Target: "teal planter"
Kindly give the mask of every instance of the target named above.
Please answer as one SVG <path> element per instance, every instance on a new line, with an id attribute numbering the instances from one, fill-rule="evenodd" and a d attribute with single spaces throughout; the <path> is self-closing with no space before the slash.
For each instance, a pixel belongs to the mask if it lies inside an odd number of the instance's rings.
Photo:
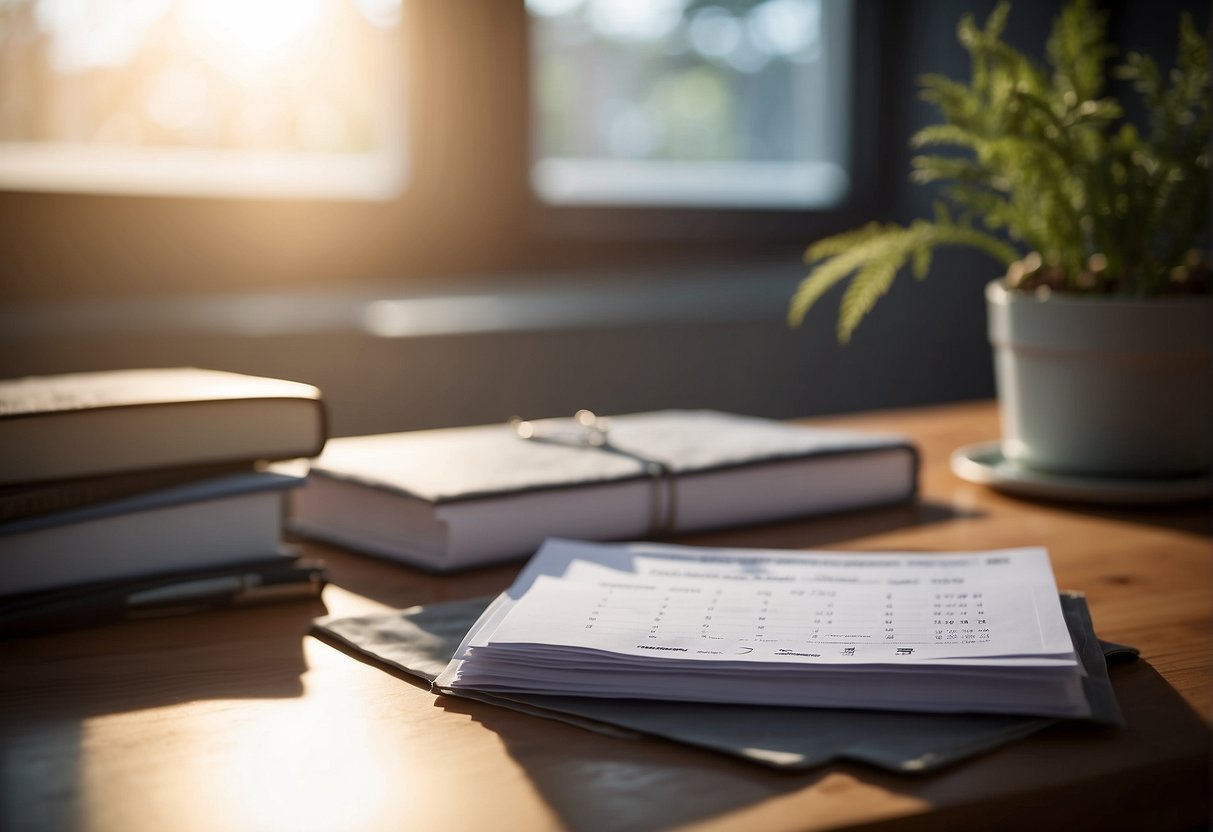
<path id="1" fill-rule="evenodd" d="M 1213 460 L 1213 298 L 1206 296 L 1142 299 L 1053 293 L 1046 296 L 1007 291 L 999 281 L 987 285 L 986 294 L 1001 414 L 1003 456 L 1011 462 L 1041 471 L 1088 476 L 1133 477 L 1200 475 L 1209 471 Z"/>

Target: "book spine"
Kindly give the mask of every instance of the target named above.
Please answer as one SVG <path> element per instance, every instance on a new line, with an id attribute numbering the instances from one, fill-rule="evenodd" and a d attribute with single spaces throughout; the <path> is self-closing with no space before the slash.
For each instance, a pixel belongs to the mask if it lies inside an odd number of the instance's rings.
<path id="1" fill-rule="evenodd" d="M 253 462 L 203 466 L 116 476 L 106 476 L 0 488 L 0 525 L 7 523 L 115 500 L 200 480 L 253 470 Z"/>

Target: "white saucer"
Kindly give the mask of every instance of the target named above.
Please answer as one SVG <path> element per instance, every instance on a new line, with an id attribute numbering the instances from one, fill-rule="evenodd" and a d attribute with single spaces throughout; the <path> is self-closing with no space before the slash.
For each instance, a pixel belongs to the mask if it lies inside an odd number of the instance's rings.
<path id="1" fill-rule="evenodd" d="M 996 440 L 961 447 L 951 454 L 950 463 L 953 473 L 967 481 L 990 486 L 1004 492 L 1021 496 L 1094 503 L 1139 504 L 1164 504 L 1206 499 L 1213 495 L 1213 479 L 1207 477 L 1139 478 L 1088 477 L 1050 473 L 1029 469 L 1006 460 L 1001 452 L 1001 443 Z"/>

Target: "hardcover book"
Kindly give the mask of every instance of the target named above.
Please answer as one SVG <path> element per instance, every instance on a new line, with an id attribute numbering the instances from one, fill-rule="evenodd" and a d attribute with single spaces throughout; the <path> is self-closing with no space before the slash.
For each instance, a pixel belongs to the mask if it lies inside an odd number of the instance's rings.
<path id="1" fill-rule="evenodd" d="M 69 587 L 97 581 L 130 579 L 179 571 L 223 567 L 274 557 L 280 551 L 284 490 L 300 485 L 303 478 L 282 473 L 249 471 L 165 488 L 138 495 L 0 525 L 0 596 Z"/>
<path id="2" fill-rule="evenodd" d="M 574 420 L 543 420 L 523 426 L 503 424 L 332 439 L 314 466 L 307 485 L 292 495 L 291 530 L 309 536 L 439 572 L 472 567 L 531 555 L 548 536 L 601 540 L 642 538 L 894 504 L 914 499 L 917 485 L 917 450 L 900 436 L 811 428 L 765 419 L 708 411 L 673 410 L 611 417 L 608 430 L 587 431 Z"/>
<path id="3" fill-rule="evenodd" d="M 309 384 L 194 368 L 124 370 L 22 378 L 0 382 L 0 485 L 23 484 L 159 469 L 312 456 L 321 452 L 326 436 L 326 418 L 319 391 Z"/>
<path id="4" fill-rule="evenodd" d="M 247 462 L 181 467 L 58 480 L 0 486 L 0 524 L 69 510 L 120 499 L 228 474 L 248 472 L 251 468 Z"/>

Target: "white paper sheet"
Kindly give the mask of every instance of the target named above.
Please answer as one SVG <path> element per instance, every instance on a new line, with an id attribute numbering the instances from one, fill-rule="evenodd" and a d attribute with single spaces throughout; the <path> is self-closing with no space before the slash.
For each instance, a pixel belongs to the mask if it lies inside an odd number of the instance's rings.
<path id="1" fill-rule="evenodd" d="M 466 646 L 520 643 L 564 646 L 630 655 L 783 663 L 919 663 L 935 659 L 997 657 L 1066 657 L 1072 664 L 1072 646 L 1061 613 L 1047 552 L 1039 548 L 948 555 L 835 553 L 673 548 L 641 543 L 625 547 L 554 540 L 543 546 L 509 595 L 522 595 L 476 633 Z"/>

